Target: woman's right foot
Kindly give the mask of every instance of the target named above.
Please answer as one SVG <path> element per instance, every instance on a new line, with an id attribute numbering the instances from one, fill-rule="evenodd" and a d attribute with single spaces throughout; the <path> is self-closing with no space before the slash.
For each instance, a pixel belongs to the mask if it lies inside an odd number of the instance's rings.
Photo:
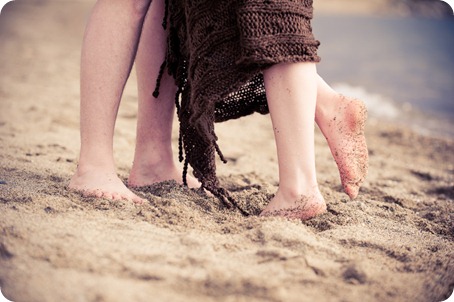
<path id="1" fill-rule="evenodd" d="M 346 194 L 353 200 L 358 195 L 359 189 L 365 178 L 368 168 L 368 151 L 364 132 L 367 115 L 367 110 L 363 102 L 359 100 L 347 98 L 342 95 L 337 95 L 333 101 L 333 105 L 331 110 L 325 110 L 323 116 L 317 118 L 317 123 L 325 137 L 338 167 L 343 188 Z"/>

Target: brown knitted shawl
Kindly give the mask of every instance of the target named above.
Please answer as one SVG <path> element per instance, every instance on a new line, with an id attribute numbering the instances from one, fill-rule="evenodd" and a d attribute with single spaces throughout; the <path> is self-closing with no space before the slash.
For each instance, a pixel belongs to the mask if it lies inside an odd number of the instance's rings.
<path id="1" fill-rule="evenodd" d="M 184 161 L 183 179 L 186 179 L 188 164 L 193 168 L 194 176 L 201 182 L 203 187 L 218 197 L 228 206 L 237 204 L 220 185 L 216 174 L 215 157 L 217 152 L 222 161 L 226 162 L 218 146 L 213 123 L 241 117 L 257 112 L 264 114 L 268 113 L 265 91 L 261 71 L 274 64 L 282 62 L 318 62 L 319 58 L 316 54 L 319 42 L 313 38 L 310 21 L 312 17 L 312 0 L 166 0 L 166 14 L 163 26 L 169 25 L 168 50 L 166 60 L 162 66 L 160 75 L 166 67 L 175 80 L 178 90 L 175 100 L 180 124 L 180 161 Z M 160 77 L 155 92 L 158 93 Z"/>

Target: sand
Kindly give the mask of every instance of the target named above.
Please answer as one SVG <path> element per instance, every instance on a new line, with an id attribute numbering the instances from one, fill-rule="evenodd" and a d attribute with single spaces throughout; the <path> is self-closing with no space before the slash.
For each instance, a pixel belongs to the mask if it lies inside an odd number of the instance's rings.
<path id="1" fill-rule="evenodd" d="M 76 167 L 79 147 L 79 53 L 84 26 L 92 1 L 15 1 L 0 17 L 0 52 L 0 286 L 4 296 L 15 301 L 442 301 L 452 293 L 454 285 L 454 189 L 454 141 L 449 138 L 429 137 L 371 116 L 366 126 L 370 157 L 369 175 L 356 200 L 352 201 L 342 192 L 337 168 L 323 137 L 318 130 L 316 135 L 317 169 L 320 186 L 328 205 L 328 213 L 307 222 L 257 216 L 277 189 L 276 155 L 269 116 L 254 116 L 217 125 L 220 146 L 229 161 L 228 165 L 218 164 L 221 181 L 252 216 L 247 217 L 223 207 L 217 200 L 171 182 L 161 183 L 135 191 L 149 201 L 143 205 L 82 197 L 65 189 Z M 120 110 L 115 137 L 115 154 L 120 176 L 127 178 L 133 156 L 137 100 L 134 75 L 128 84 Z"/>

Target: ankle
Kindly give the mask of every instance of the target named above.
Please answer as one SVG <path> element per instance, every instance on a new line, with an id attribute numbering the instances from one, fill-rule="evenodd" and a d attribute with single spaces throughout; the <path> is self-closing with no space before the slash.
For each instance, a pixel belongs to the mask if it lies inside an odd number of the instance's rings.
<path id="1" fill-rule="evenodd" d="M 143 165 L 148 165 L 152 166 L 157 165 L 162 162 L 166 163 L 173 162 L 173 155 L 172 142 L 167 139 L 162 139 L 162 140 L 154 138 L 155 139 L 147 139 L 146 142 L 137 141 L 135 148 L 134 162 Z"/>
<path id="2" fill-rule="evenodd" d="M 95 161 L 93 162 L 80 160 L 77 166 L 76 174 L 78 175 L 82 175 L 94 172 L 96 172 L 111 173 L 116 174 L 116 170 L 113 161 Z"/>
<path id="3" fill-rule="evenodd" d="M 171 179 L 175 178 L 176 176 L 180 176 L 180 174 L 176 172 L 177 168 L 173 159 L 168 156 L 162 157 L 156 156 L 145 158 L 147 157 L 135 159 L 129 176 L 128 183 L 133 186 L 140 186 Z"/>
<path id="4" fill-rule="evenodd" d="M 322 97 L 319 96 L 317 100 L 316 110 L 315 117 L 316 123 L 323 122 L 328 120 L 332 118 L 332 116 L 336 114 L 338 110 L 339 103 L 342 101 L 342 97 L 340 94 L 336 93 L 331 93 L 333 94 L 326 95 Z"/>
<path id="5" fill-rule="evenodd" d="M 168 150 L 164 151 L 151 150 L 148 152 L 136 152 L 134 158 L 133 165 L 132 169 L 144 169 L 148 170 L 153 169 L 167 169 L 175 167 L 175 163 L 174 161 L 172 152 Z"/>
<path id="6" fill-rule="evenodd" d="M 319 189 L 317 184 L 310 186 L 288 187 L 283 186 L 279 186 L 278 193 L 277 191 L 276 196 L 278 196 L 284 200 L 291 202 L 301 199 L 304 196 L 308 197 L 309 196 L 318 196 L 320 193 Z"/>
<path id="7" fill-rule="evenodd" d="M 112 148 L 97 148 L 99 149 L 94 148 L 82 147 L 80 152 L 77 169 L 80 172 L 84 172 L 96 170 L 105 171 L 111 171 L 115 172 L 115 162 L 113 157 Z"/>

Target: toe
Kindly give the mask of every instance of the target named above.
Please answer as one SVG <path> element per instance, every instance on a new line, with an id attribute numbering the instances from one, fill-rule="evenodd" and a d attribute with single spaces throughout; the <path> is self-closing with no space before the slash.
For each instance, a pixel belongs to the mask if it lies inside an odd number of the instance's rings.
<path id="1" fill-rule="evenodd" d="M 110 200 L 113 200 L 114 198 L 113 199 L 113 194 L 108 192 L 101 192 L 101 196 L 98 197 L 108 199 Z"/>
<path id="2" fill-rule="evenodd" d="M 146 200 L 141 198 L 137 196 L 135 197 L 134 197 L 132 201 L 136 204 L 144 204 Z"/>
<path id="3" fill-rule="evenodd" d="M 89 197 L 94 196 L 93 192 L 91 192 L 87 190 L 77 190 L 76 192 L 80 193 L 83 197 Z"/>
<path id="4" fill-rule="evenodd" d="M 111 195 L 111 199 L 115 201 L 123 200 L 127 200 L 129 199 L 123 196 L 119 193 L 112 193 Z"/>
<path id="5" fill-rule="evenodd" d="M 89 193 L 89 196 L 94 196 L 92 197 L 100 198 L 104 197 L 104 192 L 103 192 L 100 190 L 96 190 L 91 193 Z"/>
<path id="6" fill-rule="evenodd" d="M 347 184 L 345 188 L 345 191 L 348 196 L 349 196 L 351 200 L 355 199 L 358 195 L 359 191 L 359 186 L 351 184 Z"/>

